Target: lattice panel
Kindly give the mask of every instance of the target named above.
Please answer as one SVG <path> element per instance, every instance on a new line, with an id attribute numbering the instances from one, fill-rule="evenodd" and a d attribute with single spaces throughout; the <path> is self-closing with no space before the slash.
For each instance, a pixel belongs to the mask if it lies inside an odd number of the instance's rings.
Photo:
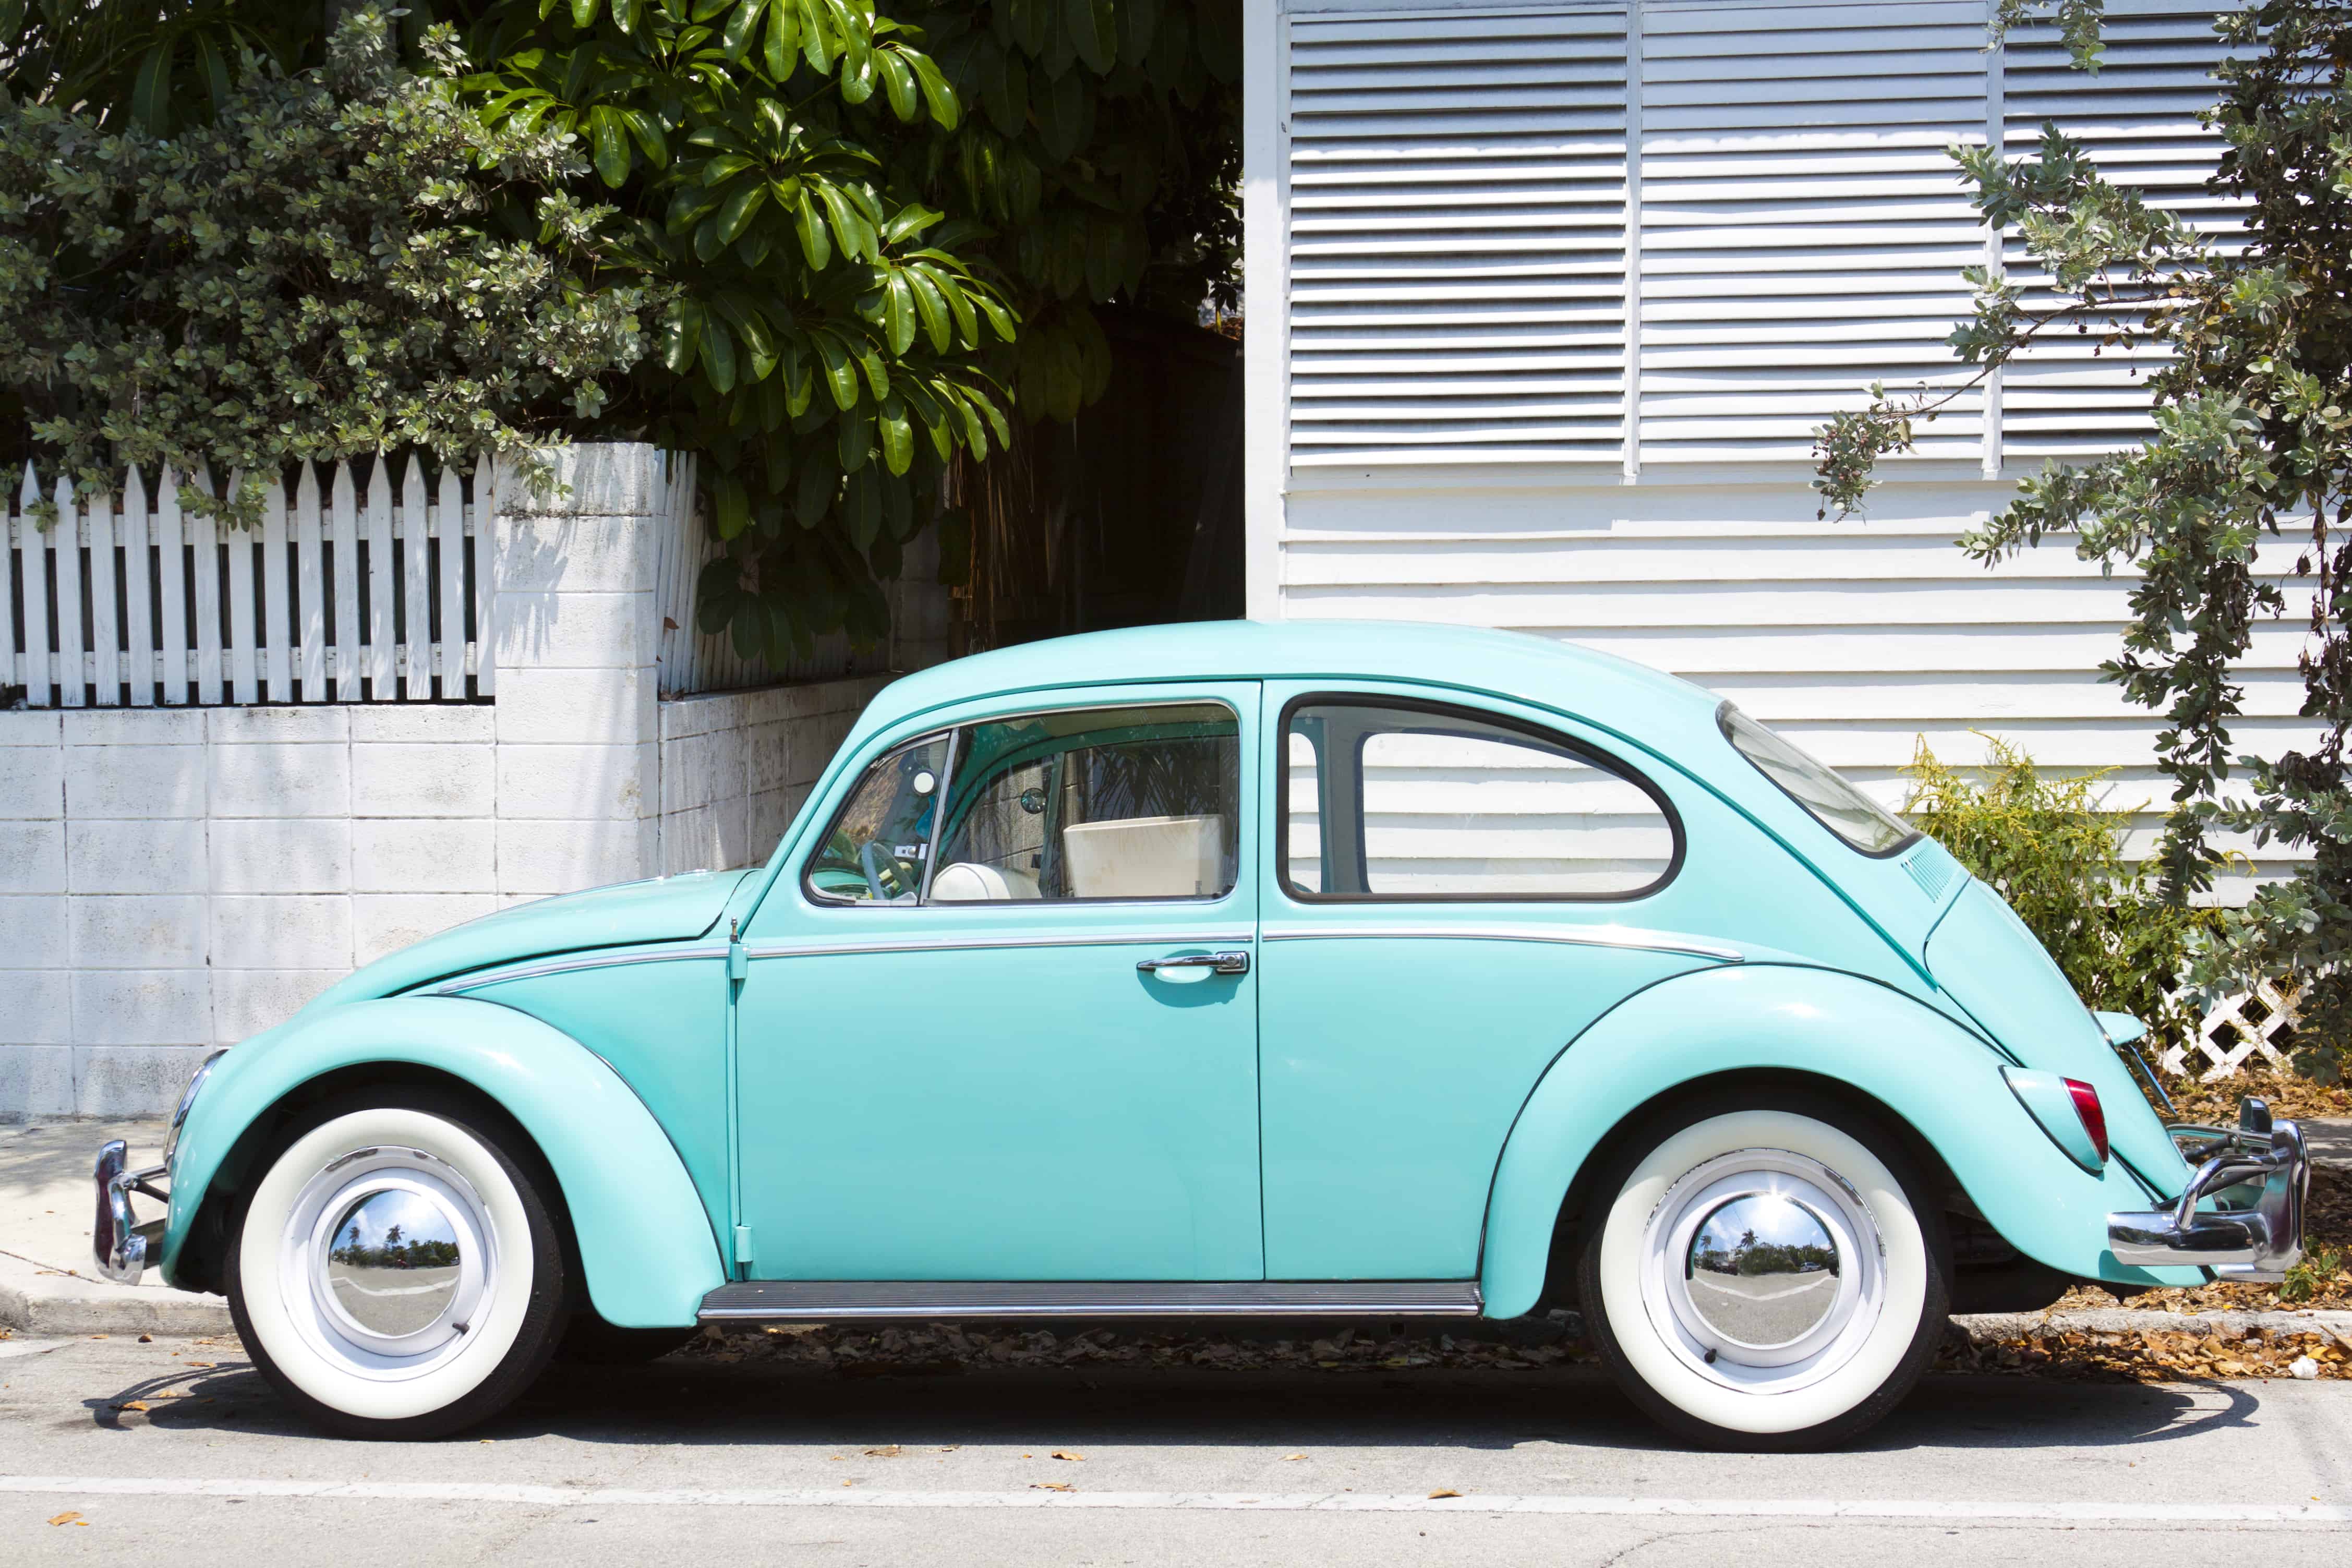
<path id="1" fill-rule="evenodd" d="M 2201 1081 L 2211 1081 L 2242 1071 L 2250 1060 L 2259 1056 L 2267 1066 L 2284 1070 L 2288 1067 L 2284 1047 L 2295 1023 L 2292 998 L 2265 980 L 2252 992 L 2233 997 L 2214 1007 L 2201 1022 L 2194 1044 L 2171 1047 L 2158 1056 L 2159 1066 L 2169 1075 L 2196 1069 Z"/>

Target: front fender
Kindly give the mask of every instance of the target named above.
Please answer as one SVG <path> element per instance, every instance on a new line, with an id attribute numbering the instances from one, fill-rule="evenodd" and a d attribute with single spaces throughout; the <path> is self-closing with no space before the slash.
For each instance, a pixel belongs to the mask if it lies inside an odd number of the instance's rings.
<path id="1" fill-rule="evenodd" d="M 508 1007 L 459 997 L 411 996 L 355 1003 L 295 1019 L 222 1056 L 185 1121 L 172 1164 L 170 1212 L 162 1256 L 163 1279 L 174 1284 L 182 1247 L 222 1163 L 253 1122 L 300 1086 L 336 1069 L 375 1063 L 416 1065 L 448 1074 L 475 1087 L 510 1114 L 535 1142 L 563 1192 L 593 1308 L 620 1327 L 689 1326 L 703 1296 L 725 1281 L 725 1272 L 710 1223 L 677 1152 L 646 1106 L 611 1068 L 580 1044 L 540 1020 Z"/>
<path id="2" fill-rule="evenodd" d="M 2200 1283 L 2199 1270 L 2146 1270 L 2119 1263 L 2106 1248 L 2105 1217 L 2109 1211 L 2147 1207 L 2152 1195 L 2115 1160 L 2095 1177 L 2074 1163 L 2030 1118 L 2000 1077 L 2001 1058 L 1951 1020 L 1897 991 L 1834 970 L 1751 963 L 1691 973 L 1643 990 L 1588 1026 L 1549 1068 L 1528 1100 L 1502 1152 L 1490 1197 L 1480 1276 L 1488 1316 L 1515 1317 L 1534 1308 L 1546 1277 L 1554 1229 L 1570 1186 L 1592 1152 L 1632 1110 L 1678 1087 L 1727 1073 L 1777 1069 L 1832 1079 L 1870 1096 L 1905 1121 L 1935 1150 L 1989 1224 L 2022 1255 L 2068 1274 L 2140 1285 Z"/>

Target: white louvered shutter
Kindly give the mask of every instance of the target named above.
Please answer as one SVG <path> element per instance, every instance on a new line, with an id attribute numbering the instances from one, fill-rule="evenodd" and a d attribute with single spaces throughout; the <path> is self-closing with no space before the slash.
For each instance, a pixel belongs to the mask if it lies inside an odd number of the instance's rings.
<path id="1" fill-rule="evenodd" d="M 1643 38 L 1640 427 L 1642 463 L 1805 459 L 1816 427 L 1835 410 L 1863 406 L 1874 380 L 1894 395 L 1964 381 L 1946 339 L 1971 302 L 1959 269 L 1985 259 L 1988 247 L 1946 149 L 1956 142 L 1984 145 L 1989 122 L 1985 5 L 1968 3 L 1790 5 L 1648 5 Z M 1981 458 L 1982 402 L 1973 392 L 1917 432 L 1921 456 Z"/>
<path id="2" fill-rule="evenodd" d="M 2095 75 L 2074 68 L 2056 28 L 2043 26 L 2011 33 L 2003 58 L 2005 151 L 2012 159 L 2034 153 L 2046 121 L 2084 143 L 2109 179 L 2140 188 L 2153 205 L 2177 213 L 2207 234 L 2226 237 L 2238 231 L 2237 204 L 2204 189 L 2223 149 L 2220 137 L 2200 124 L 2200 111 L 2216 103 L 2221 89 L 2210 74 L 2225 51 L 2213 31 L 2214 7 L 2109 0 L 2103 68 Z M 2002 447 L 2011 459 L 2085 457 L 2134 442 L 2147 430 L 2147 373 L 2163 360 L 2143 342 L 2129 353 L 2100 346 L 2096 327 L 2092 332 L 2032 350 L 2003 370 Z M 2032 286 L 2040 277 L 2013 232 L 2005 244 L 2005 268 L 2030 309 L 2049 309 L 2057 297 Z"/>
<path id="3" fill-rule="evenodd" d="M 1517 462 L 1619 463 L 1622 460 L 1625 168 L 1625 12 L 1622 6 L 1482 12 L 1310 14 L 1291 20 L 1287 91 L 1289 226 L 1288 409 L 1291 466 Z"/>

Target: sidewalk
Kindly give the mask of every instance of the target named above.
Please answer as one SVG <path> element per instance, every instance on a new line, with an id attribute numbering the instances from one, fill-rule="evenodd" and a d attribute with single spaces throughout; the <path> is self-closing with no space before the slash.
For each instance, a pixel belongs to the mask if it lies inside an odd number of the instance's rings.
<path id="1" fill-rule="evenodd" d="M 0 1329 L 39 1335 L 154 1332 L 203 1335 L 231 1331 L 224 1298 L 167 1289 L 152 1268 L 139 1286 L 119 1286 L 98 1277 L 90 1251 L 95 1199 L 90 1173 L 100 1145 L 117 1137 L 128 1142 L 132 1166 L 160 1160 L 163 1121 L 71 1121 L 0 1127 Z M 2039 1325 L 2105 1332 L 2137 1330 L 2243 1331 L 2275 1319 L 2279 1326 L 2326 1327 L 2352 1340 L 2352 1313 L 2210 1314 L 2198 1318 L 2119 1310 L 2080 1314 L 1993 1314 L 1955 1320 L 1974 1341 L 1998 1340 Z M 2352 1120 L 2306 1121 L 2305 1130 L 2315 1158 L 2352 1165 Z M 142 1209 L 142 1217 L 153 1217 L 152 1203 Z"/>
<path id="2" fill-rule="evenodd" d="M 0 1329 L 38 1335 L 149 1332 L 206 1335 L 230 1331 L 229 1313 L 224 1298 L 167 1289 L 152 1268 L 139 1286 L 117 1285 L 98 1276 L 90 1247 L 96 1199 L 90 1172 L 100 1144 L 117 1137 L 128 1142 L 131 1166 L 158 1162 L 166 1124 L 160 1120 L 126 1122 L 68 1121 L 0 1127 Z M 142 1218 L 152 1218 L 158 1205 L 140 1199 Z"/>

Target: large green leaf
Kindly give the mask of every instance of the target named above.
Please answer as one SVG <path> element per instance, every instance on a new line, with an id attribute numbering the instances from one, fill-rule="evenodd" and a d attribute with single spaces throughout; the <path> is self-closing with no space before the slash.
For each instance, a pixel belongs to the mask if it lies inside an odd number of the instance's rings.
<path id="1" fill-rule="evenodd" d="M 716 220 L 721 242 L 730 243 L 740 236 L 769 197 L 769 188 L 766 181 L 756 179 L 740 180 L 726 200 L 720 205 Z"/>
<path id="2" fill-rule="evenodd" d="M 804 258 L 813 270 L 823 271 L 829 265 L 832 250 L 825 224 L 815 199 L 804 185 L 793 210 L 794 224 Z"/>
<path id="3" fill-rule="evenodd" d="M 883 322 L 892 354 L 902 356 L 911 349 L 916 332 L 916 308 L 908 281 L 903 274 L 893 272 L 885 284 L 883 299 Z"/>
<path id="4" fill-rule="evenodd" d="M 1062 21 L 1080 59 L 1097 75 L 1108 72 L 1116 56 L 1116 24 L 1111 13 L 1110 0 L 1063 0 Z"/>

